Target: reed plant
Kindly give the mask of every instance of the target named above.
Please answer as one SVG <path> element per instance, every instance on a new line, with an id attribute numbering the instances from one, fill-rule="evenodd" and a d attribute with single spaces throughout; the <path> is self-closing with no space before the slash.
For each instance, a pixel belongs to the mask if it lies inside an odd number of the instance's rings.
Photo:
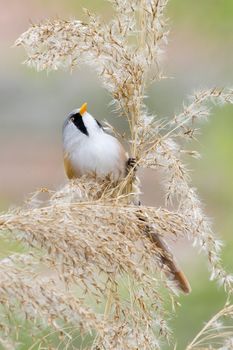
<path id="1" fill-rule="evenodd" d="M 136 159 L 136 168 L 146 168 L 155 169 L 161 173 L 164 191 L 164 205 L 159 208 L 138 205 L 140 193 L 140 183 L 133 168 L 124 179 L 116 183 L 110 177 L 98 178 L 93 174 L 69 182 L 56 192 L 42 187 L 21 206 L 0 215 L 1 236 L 18 240 L 30 248 L 23 254 L 14 254 L 2 260 L 0 270 L 0 301 L 2 308 L 0 319 L 1 344 L 4 349 L 22 349 L 20 334 L 23 324 L 27 324 L 27 332 L 31 338 L 30 349 L 120 349 L 161 349 L 175 342 L 169 324 L 171 316 L 164 305 L 169 300 L 175 308 L 178 298 L 177 286 L 161 260 L 162 251 L 148 233 L 148 224 L 161 238 L 177 239 L 188 236 L 190 244 L 198 246 L 205 256 L 210 270 L 210 278 L 219 282 L 226 291 L 227 305 L 204 328 L 186 349 L 232 349 L 232 326 L 218 323 L 224 315 L 232 319 L 231 295 L 233 286 L 233 276 L 224 270 L 221 260 L 221 242 L 212 231 L 211 221 L 205 214 L 196 189 L 192 185 L 190 172 L 183 160 L 183 156 L 200 157 L 195 150 L 186 150 L 188 141 L 196 139 L 198 132 L 198 122 L 209 117 L 213 105 L 233 104 L 233 90 L 213 88 L 197 92 L 183 105 L 179 114 L 165 118 L 150 114 L 146 105 L 146 96 L 149 86 L 165 78 L 162 66 L 169 30 L 166 15 L 167 0 L 111 0 L 116 14 L 108 23 L 85 9 L 86 21 L 55 19 L 34 24 L 16 40 L 16 45 L 25 48 L 27 55 L 26 64 L 38 70 L 74 69 L 84 64 L 90 65 L 112 97 L 113 105 L 118 114 L 127 119 L 130 132 L 128 142 L 130 155 Z M 215 334 L 217 326 L 221 335 L 217 339 Z"/>

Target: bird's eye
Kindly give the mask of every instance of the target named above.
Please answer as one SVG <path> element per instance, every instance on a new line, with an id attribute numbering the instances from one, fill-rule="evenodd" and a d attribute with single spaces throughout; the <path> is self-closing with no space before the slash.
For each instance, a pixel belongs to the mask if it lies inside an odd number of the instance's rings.
<path id="1" fill-rule="evenodd" d="M 70 122 L 74 122 L 75 118 L 73 117 L 71 117 L 70 120 Z"/>

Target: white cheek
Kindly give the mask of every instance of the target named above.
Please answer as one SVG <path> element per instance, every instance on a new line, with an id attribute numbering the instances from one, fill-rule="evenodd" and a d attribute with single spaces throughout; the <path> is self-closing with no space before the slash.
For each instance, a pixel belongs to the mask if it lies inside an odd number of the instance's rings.
<path id="1" fill-rule="evenodd" d="M 84 136 L 86 136 L 71 122 L 69 122 L 65 128 L 63 134 L 63 140 L 64 150 L 68 152 L 70 152 L 80 143 L 84 140 Z"/>

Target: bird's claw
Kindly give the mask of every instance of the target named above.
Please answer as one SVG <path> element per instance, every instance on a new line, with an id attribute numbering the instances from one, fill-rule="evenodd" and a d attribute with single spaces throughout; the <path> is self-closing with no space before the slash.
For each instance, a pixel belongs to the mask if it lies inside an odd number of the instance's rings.
<path id="1" fill-rule="evenodd" d="M 136 158 L 130 157 L 127 162 L 127 168 L 129 172 L 132 168 L 135 172 L 137 169 L 136 165 L 137 163 Z"/>

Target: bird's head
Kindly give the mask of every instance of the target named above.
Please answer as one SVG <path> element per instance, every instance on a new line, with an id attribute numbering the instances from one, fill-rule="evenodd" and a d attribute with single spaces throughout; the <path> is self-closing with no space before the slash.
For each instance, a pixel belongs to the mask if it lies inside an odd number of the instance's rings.
<path id="1" fill-rule="evenodd" d="M 81 107 L 81 108 L 73 110 L 69 115 L 64 124 L 63 129 L 63 133 L 69 132 L 71 136 L 71 134 L 80 135 L 80 137 L 88 137 L 93 136 L 98 133 L 102 131 L 102 127 L 100 123 L 90 114 L 87 111 L 87 103 L 84 103 Z"/>

